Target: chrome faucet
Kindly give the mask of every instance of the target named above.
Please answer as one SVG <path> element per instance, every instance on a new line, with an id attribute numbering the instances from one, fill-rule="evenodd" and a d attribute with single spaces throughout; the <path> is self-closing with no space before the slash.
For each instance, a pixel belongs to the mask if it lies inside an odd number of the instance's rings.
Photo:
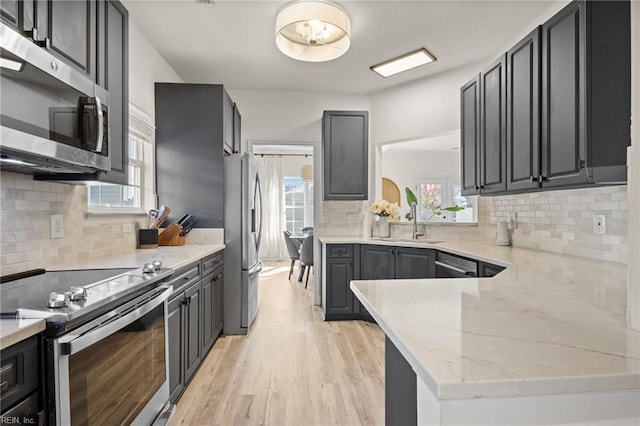
<path id="1" fill-rule="evenodd" d="M 411 214 L 413 221 L 412 239 L 417 240 L 418 238 L 419 237 L 424 235 L 424 232 L 418 233 L 417 228 L 417 204 L 415 203 L 411 203 L 410 206 Z"/>

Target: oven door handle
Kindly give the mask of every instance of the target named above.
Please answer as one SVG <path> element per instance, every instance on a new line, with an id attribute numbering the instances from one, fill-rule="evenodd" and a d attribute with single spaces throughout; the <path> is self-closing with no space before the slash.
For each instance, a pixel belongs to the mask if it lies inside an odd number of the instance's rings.
<path id="1" fill-rule="evenodd" d="M 110 319 L 120 315 L 117 309 L 109 312 L 95 320 L 100 323 L 99 325 L 84 334 L 80 335 L 69 334 L 62 337 L 57 340 L 60 355 L 72 355 L 92 345 L 117 331 L 125 326 L 142 317 L 166 301 L 172 293 L 172 287 L 169 287 L 146 304 L 115 320 Z"/>

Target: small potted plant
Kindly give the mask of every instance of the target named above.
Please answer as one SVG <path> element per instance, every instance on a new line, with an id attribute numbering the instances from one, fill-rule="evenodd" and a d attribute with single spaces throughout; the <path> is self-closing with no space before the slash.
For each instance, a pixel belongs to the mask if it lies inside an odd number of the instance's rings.
<path id="1" fill-rule="evenodd" d="M 375 214 L 378 218 L 376 225 L 378 232 L 379 237 L 386 238 L 390 236 L 389 221 L 388 223 L 389 216 L 396 216 L 400 213 L 400 209 L 397 203 L 390 203 L 383 199 L 374 203 L 371 207 L 371 212 Z"/>

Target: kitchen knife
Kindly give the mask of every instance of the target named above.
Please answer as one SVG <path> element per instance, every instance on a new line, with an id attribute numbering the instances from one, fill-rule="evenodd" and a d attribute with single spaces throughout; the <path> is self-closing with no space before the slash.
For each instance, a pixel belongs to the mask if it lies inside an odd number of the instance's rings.
<path id="1" fill-rule="evenodd" d="M 181 216 L 177 222 L 177 224 L 183 226 L 186 221 L 190 216 L 188 213 L 186 213 L 182 216 Z"/>

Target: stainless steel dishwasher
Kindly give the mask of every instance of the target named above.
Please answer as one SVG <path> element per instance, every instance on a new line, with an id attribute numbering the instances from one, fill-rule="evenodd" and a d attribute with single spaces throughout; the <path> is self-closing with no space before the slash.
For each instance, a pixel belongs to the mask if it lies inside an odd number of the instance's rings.
<path id="1" fill-rule="evenodd" d="M 436 278 L 463 278 L 478 277 L 478 262 L 465 258 L 449 254 L 438 252 L 436 259 Z"/>

